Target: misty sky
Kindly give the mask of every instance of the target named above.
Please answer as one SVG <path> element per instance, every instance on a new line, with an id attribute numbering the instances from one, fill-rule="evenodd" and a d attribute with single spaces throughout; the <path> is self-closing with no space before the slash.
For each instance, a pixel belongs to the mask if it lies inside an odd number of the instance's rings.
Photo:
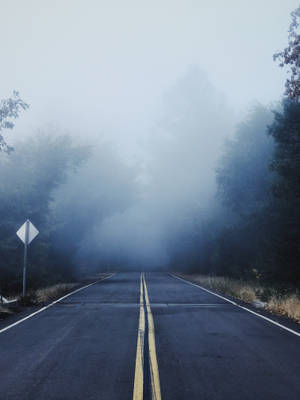
<path id="1" fill-rule="evenodd" d="M 111 137 L 125 137 L 129 146 L 135 144 L 137 137 L 150 129 L 155 120 L 162 94 L 180 78 L 191 64 L 196 64 L 207 73 L 210 80 L 225 97 L 237 116 L 255 101 L 268 103 L 279 98 L 283 91 L 284 74 L 272 60 L 272 54 L 286 44 L 290 13 L 299 3 L 295 0 L 219 0 L 215 1 L 207 0 L 119 1 L 85 0 L 0 0 L 1 10 L 0 32 L 3 39 L 1 50 L 1 97 L 8 97 L 14 88 L 18 90 L 31 107 L 15 129 L 18 135 L 43 123 L 56 124 L 60 127 L 87 134 L 105 134 Z"/>

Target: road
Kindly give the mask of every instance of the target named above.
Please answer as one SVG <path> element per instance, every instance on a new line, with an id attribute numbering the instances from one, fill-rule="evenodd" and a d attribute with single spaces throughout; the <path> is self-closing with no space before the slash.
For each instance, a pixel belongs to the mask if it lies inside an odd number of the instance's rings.
<path id="1" fill-rule="evenodd" d="M 0 400 L 80 400 L 132 399 L 195 400 L 254 400 L 300 400 L 300 337 L 203 290 L 163 273 L 118 273 L 105 280 L 81 290 L 5 331 L 0 326 Z"/>

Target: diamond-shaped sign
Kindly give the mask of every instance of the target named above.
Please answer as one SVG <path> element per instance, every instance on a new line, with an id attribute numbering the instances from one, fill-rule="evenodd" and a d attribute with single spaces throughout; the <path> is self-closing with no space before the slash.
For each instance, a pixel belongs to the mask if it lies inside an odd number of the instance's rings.
<path id="1" fill-rule="evenodd" d="M 16 233 L 18 236 L 23 242 L 25 244 L 30 244 L 33 239 L 37 236 L 39 232 L 36 228 L 30 221 L 31 220 L 27 220 L 19 229 Z"/>

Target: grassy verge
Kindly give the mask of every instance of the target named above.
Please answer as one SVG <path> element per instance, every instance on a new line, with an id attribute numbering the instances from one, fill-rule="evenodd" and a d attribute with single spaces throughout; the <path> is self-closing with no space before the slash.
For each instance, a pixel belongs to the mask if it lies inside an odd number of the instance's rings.
<path id="1" fill-rule="evenodd" d="M 70 292 L 77 287 L 79 287 L 79 283 L 65 283 L 61 284 L 56 284 L 52 286 L 47 287 L 36 290 L 33 295 L 37 304 L 49 302 L 61 297 L 69 292 Z"/>
<path id="2" fill-rule="evenodd" d="M 81 285 L 78 283 L 65 283 L 63 284 L 58 284 L 43 288 L 37 290 L 29 292 L 27 296 L 23 298 L 18 297 L 19 301 L 12 306 L 4 305 L 0 306 L 0 319 L 6 319 L 9 315 L 17 313 L 23 310 L 27 306 L 37 306 L 45 304 L 57 299 L 68 293 L 73 289 Z"/>
<path id="3" fill-rule="evenodd" d="M 300 323 L 300 296 L 296 293 L 289 293 L 283 294 L 274 287 L 268 286 L 253 282 L 248 282 L 240 280 L 237 280 L 225 277 L 207 276 L 196 274 L 176 274 L 183 278 L 200 284 L 202 286 L 216 291 L 220 293 L 234 297 L 248 303 L 261 302 L 263 308 L 277 315 L 284 315 Z"/>
<path id="4" fill-rule="evenodd" d="M 12 313 L 16 312 L 20 312 L 24 307 L 29 306 L 36 306 L 49 303 L 67 294 L 76 289 L 100 279 L 110 275 L 106 273 L 97 274 L 97 275 L 84 278 L 77 282 L 66 283 L 62 283 L 56 284 L 35 290 L 28 291 L 28 292 L 25 298 L 22 298 L 20 294 L 10 294 L 9 298 L 18 300 L 15 306 L 9 308 L 6 306 L 0 304 L 0 317 L 4 317 Z"/>
<path id="5" fill-rule="evenodd" d="M 102 273 L 94 276 L 91 276 L 84 278 L 77 282 L 53 284 L 53 285 L 35 290 L 29 291 L 26 297 L 23 299 L 19 293 L 15 294 L 11 293 L 8 295 L 6 295 L 6 298 L 11 300 L 16 299 L 18 300 L 15 303 L 10 305 L 0 304 L 0 320 L 4 320 L 11 315 L 19 313 L 26 310 L 26 307 L 40 307 L 60 298 L 76 289 L 106 277 L 111 274 L 106 273 Z"/>

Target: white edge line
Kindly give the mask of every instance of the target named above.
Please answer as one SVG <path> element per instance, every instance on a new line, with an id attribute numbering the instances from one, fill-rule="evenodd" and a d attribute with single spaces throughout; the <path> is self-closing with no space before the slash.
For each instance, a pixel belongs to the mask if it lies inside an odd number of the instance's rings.
<path id="1" fill-rule="evenodd" d="M 100 279 L 96 281 L 82 287 L 73 291 L 54 301 L 48 305 L 43 307 L 42 308 L 27 316 L 19 320 L 12 324 L 7 326 L 4 328 L 0 330 L 0 334 L 19 324 L 45 310 L 51 307 L 62 300 L 84 289 L 97 283 L 105 280 L 113 276 L 115 274 L 112 274 L 102 279 Z"/>
<path id="2" fill-rule="evenodd" d="M 228 299 L 209 290 L 197 284 L 190 282 L 171 273 L 170 274 L 170 275 L 177 279 L 181 280 L 186 283 L 201 289 L 224 300 L 238 307 L 267 321 L 289 332 L 294 334 L 299 337 L 300 337 L 300 333 L 289 328 L 269 318 L 257 313 L 256 312 L 251 310 L 246 307 L 240 305 L 235 302 Z"/>

